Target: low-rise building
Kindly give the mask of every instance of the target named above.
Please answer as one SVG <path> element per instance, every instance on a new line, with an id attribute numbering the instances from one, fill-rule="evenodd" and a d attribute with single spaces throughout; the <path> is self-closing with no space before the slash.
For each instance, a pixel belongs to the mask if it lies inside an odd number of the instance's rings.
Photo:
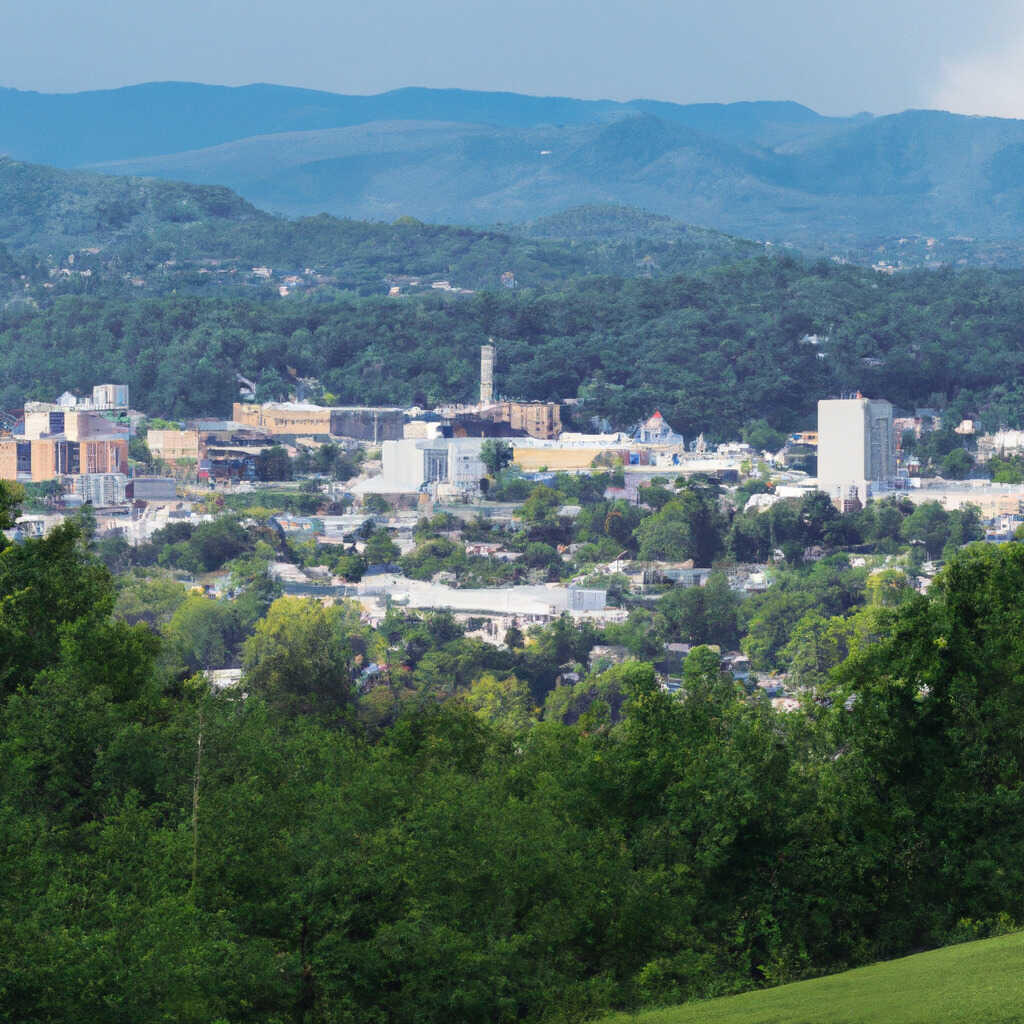
<path id="1" fill-rule="evenodd" d="M 402 438 L 406 418 L 404 410 L 396 407 L 324 406 L 301 402 L 237 403 L 233 405 L 232 417 L 238 424 L 263 430 L 273 436 L 295 437 L 300 436 L 347 438 L 375 443 Z"/>
<path id="2" fill-rule="evenodd" d="M 81 474 L 73 478 L 72 491 L 94 506 L 99 507 L 106 507 L 125 504 L 128 478 L 124 473 L 93 473 L 89 474 Z"/>
<path id="3" fill-rule="evenodd" d="M 195 429 L 150 429 L 146 436 L 146 444 L 152 456 L 167 463 L 198 462 L 200 455 L 200 438 L 199 431 Z"/>
<path id="4" fill-rule="evenodd" d="M 416 492 L 432 484 L 449 485 L 461 491 L 471 492 L 477 489 L 487 470 L 480 456 L 483 440 L 479 438 L 440 438 L 436 439 L 406 439 L 385 441 L 382 446 L 382 468 L 381 489 L 390 492 Z"/>

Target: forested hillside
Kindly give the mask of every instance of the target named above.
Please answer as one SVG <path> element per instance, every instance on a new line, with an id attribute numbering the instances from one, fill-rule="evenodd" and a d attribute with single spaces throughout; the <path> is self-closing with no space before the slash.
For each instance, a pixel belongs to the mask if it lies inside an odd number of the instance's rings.
<path id="1" fill-rule="evenodd" d="M 116 285 L 129 292 L 212 291 L 251 291 L 255 283 L 249 271 L 255 266 L 268 266 L 281 275 L 304 275 L 306 286 L 322 284 L 373 294 L 386 292 L 389 275 L 419 275 L 427 280 L 450 279 L 458 288 L 499 288 L 502 273 L 512 271 L 519 286 L 553 285 L 583 275 L 658 276 L 749 258 L 764 251 L 763 247 L 711 231 L 675 224 L 658 232 L 594 232 L 580 244 L 562 244 L 550 237 L 425 224 L 408 217 L 394 223 L 342 220 L 324 215 L 291 221 L 257 209 L 226 188 L 62 170 L 0 158 L 0 242 L 34 269 L 31 281 L 54 281 L 51 272 L 100 274 L 107 289 Z M 618 221 L 629 220 L 632 212 L 622 211 Z"/>
<path id="2" fill-rule="evenodd" d="M 411 616 L 395 608 L 375 631 L 349 606 L 273 596 L 245 553 L 231 563 L 242 596 L 234 604 L 183 594 L 166 630 L 133 612 L 88 543 L 84 518 L 15 545 L 0 539 L 0 818 L 5 870 L 0 873 L 0 992 L 3 1016 L 20 1024 L 237 1021 L 417 1024 L 580 1021 L 607 1009 L 630 1009 L 757 988 L 1020 927 L 1024 893 L 1021 861 L 1024 748 L 1020 740 L 1024 545 L 973 546 L 955 556 L 924 597 L 911 592 L 869 609 L 870 629 L 850 636 L 850 656 L 821 681 L 803 709 L 782 715 L 721 671 L 718 652 L 697 646 L 685 661 L 682 695 L 660 692 L 649 664 L 632 661 L 587 678 L 588 694 L 572 713 L 535 718 L 530 703 L 568 710 L 580 688 L 555 685 L 561 666 L 585 660 L 595 633 L 564 618 L 506 650 L 466 639 L 449 615 Z M 215 693 L 191 667 L 210 618 L 247 622 L 243 687 Z M 224 543 L 238 527 L 227 520 L 196 529 L 196 541 Z M 391 682 L 367 689 L 368 660 L 392 665 Z M 506 689 L 521 689 L 530 680 L 523 713 L 495 703 Z M 1 484 L 0 525 L 11 524 L 18 494 Z M 169 584 L 153 577 L 144 607 L 158 612 Z M 466 691 L 467 661 L 493 665 Z M 422 694 L 395 711 L 405 678 Z"/>
<path id="3" fill-rule="evenodd" d="M 580 416 L 601 415 L 624 427 L 657 408 L 683 433 L 735 438 L 744 424 L 761 418 L 780 428 L 813 426 L 817 399 L 856 388 L 907 407 L 953 403 L 954 410 L 979 414 L 984 426 L 1024 426 L 1024 394 L 1017 383 L 1024 367 L 1024 299 L 1021 273 L 984 271 L 917 273 L 890 277 L 822 262 L 812 265 L 785 258 L 764 258 L 694 275 L 655 280 L 581 279 L 559 288 L 416 297 L 220 299 L 175 296 L 140 300 L 84 295 L 61 296 L 37 310 L 18 307 L 0 316 L 0 403 L 16 407 L 26 395 L 45 397 L 104 378 L 129 382 L 135 404 L 158 416 L 224 412 L 231 407 L 237 371 L 257 381 L 263 398 L 286 394 L 287 366 L 318 379 L 342 402 L 420 404 L 473 398 L 478 381 L 479 345 L 490 335 L 498 341 L 497 388 L 504 395 L 534 399 L 584 398 Z"/>

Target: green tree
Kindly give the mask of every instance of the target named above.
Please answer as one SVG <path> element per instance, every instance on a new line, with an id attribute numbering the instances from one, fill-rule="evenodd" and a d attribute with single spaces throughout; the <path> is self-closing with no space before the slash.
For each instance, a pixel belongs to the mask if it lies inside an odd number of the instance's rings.
<path id="1" fill-rule="evenodd" d="M 513 461 L 513 448 L 508 442 L 498 439 L 488 438 L 483 441 L 480 451 L 480 457 L 489 474 L 496 477 L 501 471 Z"/>
<path id="2" fill-rule="evenodd" d="M 949 525 L 950 515 L 939 503 L 934 501 L 921 503 L 903 522 L 901 528 L 901 535 L 905 540 L 923 545 L 929 557 L 934 559 L 940 556 L 949 538 Z"/>
<path id="3" fill-rule="evenodd" d="M 258 478 L 262 481 L 286 481 L 291 480 L 293 475 L 292 462 L 285 448 L 280 445 L 275 445 L 259 453 L 257 458 L 256 471 Z"/>
<path id="4" fill-rule="evenodd" d="M 387 530 L 377 529 L 372 532 L 365 542 L 364 556 L 368 564 L 372 565 L 389 564 L 395 562 L 400 556 L 399 548 L 392 540 Z"/>
<path id="5" fill-rule="evenodd" d="M 61 630 L 74 622 L 101 622 L 111 611 L 114 601 L 109 571 L 88 553 L 83 544 L 83 536 L 75 523 L 68 521 L 52 530 L 44 537 L 0 549 L 0 695 L 5 695 L 21 685 L 29 685 L 31 680 L 59 657 Z M 2 513 L 9 517 L 14 513 L 10 508 Z"/>
<path id="6" fill-rule="evenodd" d="M 173 614 L 164 631 L 169 655 L 191 672 L 203 669 L 223 668 L 228 666 L 238 639 L 239 626 L 234 606 L 230 602 L 219 601 L 200 595 L 192 595 L 185 599 Z"/>
<path id="7" fill-rule="evenodd" d="M 699 566 L 710 566 L 724 546 L 725 520 L 718 506 L 715 492 L 698 485 L 689 485 L 675 498 L 664 506 L 661 510 L 642 521 L 635 531 L 641 559 L 677 561 L 692 559 Z"/>
<path id="8" fill-rule="evenodd" d="M 177 609 L 188 598 L 188 590 L 183 584 L 154 570 L 146 570 L 148 575 L 121 577 L 114 612 L 115 616 L 130 624 L 143 622 L 155 629 L 159 629 L 169 622 Z"/>
<path id="9" fill-rule="evenodd" d="M 939 469 L 940 475 L 947 479 L 961 480 L 967 478 L 974 466 L 974 459 L 968 451 L 962 448 L 957 448 L 942 458 Z"/>
<path id="10" fill-rule="evenodd" d="M 253 634 L 243 643 L 242 660 L 245 683 L 253 692 L 261 695 L 273 706 L 290 715 L 298 713 L 319 713 L 334 714 L 348 710 L 353 702 L 353 652 L 348 640 L 346 618 L 342 608 L 325 608 L 315 600 L 281 597 L 272 604 L 265 618 L 257 622 Z"/>
<path id="11" fill-rule="evenodd" d="M 496 727 L 518 734 L 529 728 L 536 720 L 529 687 L 513 675 L 501 678 L 492 673 L 485 673 L 472 684 L 466 696 L 466 703 L 477 715 Z"/>

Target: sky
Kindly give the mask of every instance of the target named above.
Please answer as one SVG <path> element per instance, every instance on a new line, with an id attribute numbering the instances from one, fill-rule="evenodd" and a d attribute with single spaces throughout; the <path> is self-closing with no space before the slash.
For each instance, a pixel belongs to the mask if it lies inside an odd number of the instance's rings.
<path id="1" fill-rule="evenodd" d="M 229 85 L 266 82 L 363 95 L 411 85 L 612 99 L 650 98 L 681 102 L 792 99 L 826 114 L 888 113 L 912 107 L 936 107 L 962 113 L 1024 117 L 1024 8 L 1018 0 L 980 0 L 970 8 L 940 0 L 859 0 L 839 5 L 832 0 L 425 0 L 139 0 L 50 0 L 40 5 L 0 0 L 0 85 L 49 92 L 112 88 L 147 81 L 192 81 Z"/>

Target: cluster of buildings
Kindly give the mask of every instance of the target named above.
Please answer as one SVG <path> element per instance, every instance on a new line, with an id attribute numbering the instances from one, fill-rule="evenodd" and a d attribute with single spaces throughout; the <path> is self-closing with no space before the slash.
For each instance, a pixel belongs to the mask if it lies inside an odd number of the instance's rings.
<path id="1" fill-rule="evenodd" d="M 129 446 L 133 421 L 137 422 L 142 415 L 130 412 L 128 386 L 119 384 L 105 384 L 94 387 L 90 397 L 78 397 L 66 391 L 55 402 L 29 402 L 25 404 L 22 421 L 12 430 L 0 433 L 0 479 L 36 483 L 60 480 L 71 498 L 99 506 L 112 506 L 165 494 L 168 482 L 152 477 L 130 477 Z"/>

